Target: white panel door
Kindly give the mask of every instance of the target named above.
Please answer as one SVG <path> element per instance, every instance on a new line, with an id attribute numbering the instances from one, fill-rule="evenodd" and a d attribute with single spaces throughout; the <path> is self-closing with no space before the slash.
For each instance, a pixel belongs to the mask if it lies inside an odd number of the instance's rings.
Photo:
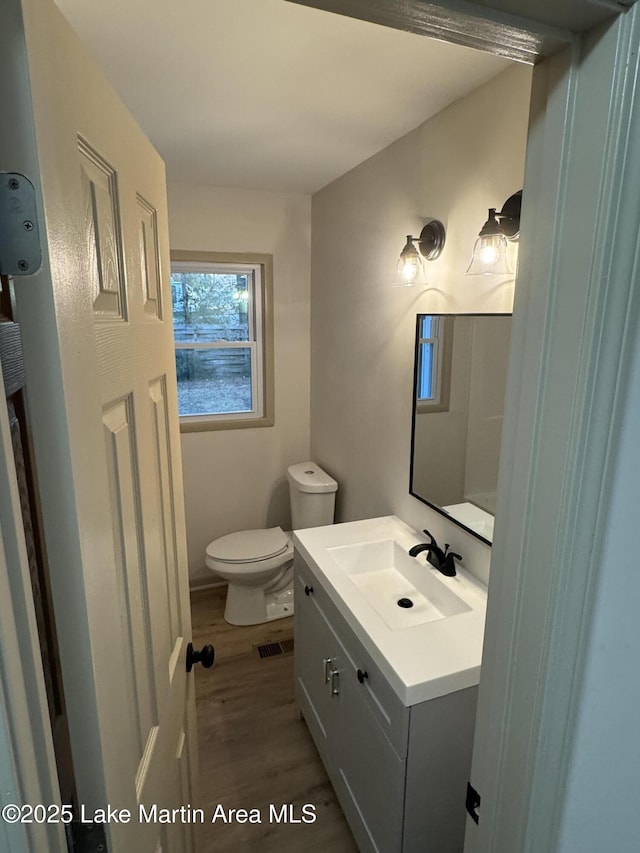
<path id="1" fill-rule="evenodd" d="M 131 820 L 107 824 L 109 850 L 118 853 L 193 850 L 192 827 L 179 819 L 164 824 L 155 809 L 174 809 L 191 803 L 195 745 L 193 677 L 185 672 L 185 658 L 190 626 L 171 307 L 164 165 L 50 0 L 3 0 L 1 49 L 11 51 L 16 83 L 10 94 L 17 119 L 0 146 L 4 169 L 18 158 L 40 191 L 44 263 L 41 272 L 15 285 L 25 347 L 25 365 L 34 425 L 34 445 L 43 499 L 43 512 L 79 800 L 87 820 L 105 806 L 130 810 Z M 140 819 L 142 805 L 150 819 Z"/>

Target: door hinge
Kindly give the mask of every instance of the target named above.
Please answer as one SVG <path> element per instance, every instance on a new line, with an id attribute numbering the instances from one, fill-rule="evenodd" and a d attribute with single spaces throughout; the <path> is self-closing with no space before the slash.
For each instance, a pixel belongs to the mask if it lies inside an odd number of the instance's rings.
<path id="1" fill-rule="evenodd" d="M 16 276 L 30 275 L 38 271 L 42 262 L 41 249 L 34 188 L 30 180 L 20 173 L 0 172 L 0 274 Z"/>
<path id="2" fill-rule="evenodd" d="M 107 844 L 104 824 L 89 822 L 74 821 L 66 826 L 67 836 L 67 846 L 70 853 L 108 853 L 108 849 Z"/>
<path id="3" fill-rule="evenodd" d="M 481 802 L 481 798 L 478 792 L 473 787 L 469 781 L 467 785 L 466 802 L 466 810 L 477 825 L 479 822 L 479 815 L 477 811 Z"/>

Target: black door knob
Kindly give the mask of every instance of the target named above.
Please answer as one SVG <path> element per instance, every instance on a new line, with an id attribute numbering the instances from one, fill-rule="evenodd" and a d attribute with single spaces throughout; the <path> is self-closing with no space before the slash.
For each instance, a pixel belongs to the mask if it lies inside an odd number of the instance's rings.
<path id="1" fill-rule="evenodd" d="M 305 585 L 304 590 L 306 596 L 308 596 L 313 593 L 313 587 L 311 586 Z"/>
<path id="2" fill-rule="evenodd" d="M 187 647 L 186 658 L 186 671 L 189 672 L 192 670 L 194 664 L 201 663 L 203 667 L 208 668 L 213 667 L 215 656 L 215 652 L 213 646 L 209 644 L 203 646 L 201 650 L 195 650 L 192 643 L 190 642 Z"/>
<path id="3" fill-rule="evenodd" d="M 368 676 L 368 673 L 369 672 L 358 669 L 357 672 L 357 678 L 361 685 L 362 684 L 363 684 L 366 678 L 367 680 Z"/>

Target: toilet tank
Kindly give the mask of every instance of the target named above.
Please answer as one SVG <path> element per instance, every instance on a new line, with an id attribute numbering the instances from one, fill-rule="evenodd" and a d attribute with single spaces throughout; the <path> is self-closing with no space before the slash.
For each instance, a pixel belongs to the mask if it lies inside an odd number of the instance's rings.
<path id="1" fill-rule="evenodd" d="M 288 477 L 292 526 L 292 530 L 328 525 L 334 523 L 335 495 L 338 485 L 335 480 L 313 462 L 304 462 L 293 465 L 288 468 Z"/>

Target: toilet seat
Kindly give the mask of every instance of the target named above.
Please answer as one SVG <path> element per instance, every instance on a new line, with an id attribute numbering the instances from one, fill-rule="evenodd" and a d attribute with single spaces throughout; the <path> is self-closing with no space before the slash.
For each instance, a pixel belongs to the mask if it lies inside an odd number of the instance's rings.
<path id="1" fill-rule="evenodd" d="M 292 589 L 294 547 L 292 539 L 279 527 L 268 529 L 241 531 L 221 537 L 208 545 L 204 564 L 228 582 L 227 603 L 225 618 L 233 624 L 257 624 L 262 620 L 258 612 L 264 610 L 266 600 L 281 597 L 286 588 Z M 293 613 L 290 593 L 283 607 L 283 615 Z"/>
<path id="2" fill-rule="evenodd" d="M 291 542 L 289 538 L 279 526 L 268 529 L 249 530 L 232 533 L 219 538 L 210 543 L 206 549 L 206 556 L 211 560 L 226 564 L 250 564 L 270 560 L 286 553 L 291 548 Z"/>

